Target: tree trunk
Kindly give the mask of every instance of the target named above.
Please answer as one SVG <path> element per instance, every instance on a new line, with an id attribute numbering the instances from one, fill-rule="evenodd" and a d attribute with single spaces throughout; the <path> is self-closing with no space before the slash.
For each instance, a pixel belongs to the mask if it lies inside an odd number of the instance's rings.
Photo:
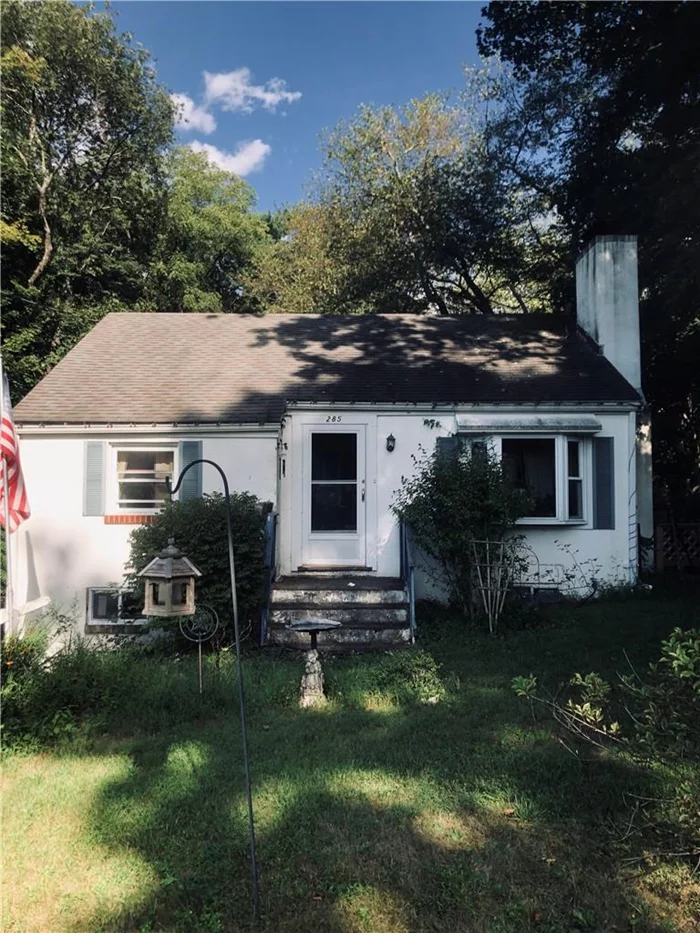
<path id="1" fill-rule="evenodd" d="M 44 249 L 42 257 L 28 281 L 28 286 L 33 286 L 49 264 L 53 251 L 52 232 L 47 218 L 46 209 L 46 195 L 51 179 L 51 177 L 45 179 L 38 188 L 39 193 L 38 206 L 39 210 L 44 226 Z"/>

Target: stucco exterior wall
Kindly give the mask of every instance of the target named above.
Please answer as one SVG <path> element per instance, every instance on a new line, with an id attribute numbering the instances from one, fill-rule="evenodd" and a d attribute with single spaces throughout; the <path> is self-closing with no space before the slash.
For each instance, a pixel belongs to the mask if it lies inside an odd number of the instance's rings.
<path id="1" fill-rule="evenodd" d="M 541 565 L 558 565 L 550 572 L 569 577 L 585 575 L 624 583 L 636 578 L 637 546 L 635 482 L 635 415 L 626 410 L 607 414 L 599 411 L 595 414 L 601 425 L 600 435 L 614 438 L 615 460 L 615 529 L 605 530 L 592 528 L 590 501 L 587 507 L 587 522 L 575 525 L 563 523 L 538 526 L 524 523 L 517 530 L 524 535 Z M 385 412 L 337 411 L 349 427 L 364 423 L 367 434 L 367 565 L 381 576 L 397 576 L 400 571 L 399 529 L 391 507 L 402 478 L 414 471 L 414 459 L 433 450 L 438 437 L 457 433 L 457 411 Z M 297 570 L 301 551 L 299 539 L 304 533 L 299 517 L 303 476 L 303 427 L 310 425 L 325 426 L 328 412 L 293 411 L 286 420 L 284 435 L 286 465 L 285 476 L 280 485 L 281 532 L 279 554 L 281 573 L 288 573 Z M 439 596 L 424 575 L 420 581 L 422 595 Z M 386 439 L 391 434 L 396 439 L 393 453 L 387 450 Z"/>
<path id="2" fill-rule="evenodd" d="M 377 575 L 391 577 L 400 574 L 399 530 L 391 507 L 402 479 L 414 471 L 414 459 L 434 449 L 437 438 L 457 433 L 460 410 L 362 411 L 338 408 L 321 411 L 290 410 L 280 430 L 194 434 L 92 432 L 90 440 L 106 440 L 113 445 L 126 441 L 148 444 L 201 439 L 203 457 L 217 461 L 225 470 L 232 490 L 247 491 L 275 504 L 279 511 L 278 564 L 281 574 L 295 572 L 303 561 L 304 511 L 304 484 L 308 482 L 308 462 L 303 451 L 311 430 L 360 430 L 363 437 L 366 545 L 362 561 Z M 14 536 L 13 573 L 17 606 L 45 597 L 64 609 L 74 604 L 78 620 L 85 621 L 86 588 L 122 583 L 132 525 L 107 524 L 102 516 L 83 516 L 84 443 L 88 434 L 21 434 L 21 455 L 33 515 Z M 609 531 L 592 528 L 590 501 L 586 508 L 587 521 L 581 524 L 523 524 L 520 528 L 538 561 L 558 574 L 621 581 L 635 580 L 637 569 L 637 517 L 635 437 L 635 412 L 623 409 L 600 409 L 594 412 L 601 426 L 600 434 L 615 439 L 615 528 Z M 203 491 L 221 491 L 220 479 L 212 468 L 203 466 Z M 439 596 L 425 577 L 419 578 L 419 595 Z M 390 434 L 395 438 L 395 449 L 389 452 L 385 441 Z M 509 409 L 515 419 L 527 411 Z M 537 408 L 537 414 L 547 417 L 547 408 Z M 485 409 L 472 409 L 472 415 Z"/>
<path id="3" fill-rule="evenodd" d="M 103 516 L 83 516 L 84 436 L 21 434 L 20 438 L 23 472 L 33 514 L 13 536 L 12 556 L 15 602 L 17 608 L 47 596 L 55 606 L 70 609 L 73 605 L 81 626 L 85 621 L 86 588 L 121 584 L 129 550 L 129 536 L 135 525 L 106 524 Z M 202 440 L 202 456 L 218 462 L 225 471 L 232 491 L 248 491 L 265 501 L 276 502 L 276 432 L 208 436 L 204 435 L 124 434 L 112 432 L 90 433 L 89 440 L 105 440 L 114 446 L 121 442 L 150 444 L 193 439 Z M 203 492 L 223 491 L 220 478 L 214 469 L 203 465 Z M 107 500 L 106 511 L 111 511 Z"/>

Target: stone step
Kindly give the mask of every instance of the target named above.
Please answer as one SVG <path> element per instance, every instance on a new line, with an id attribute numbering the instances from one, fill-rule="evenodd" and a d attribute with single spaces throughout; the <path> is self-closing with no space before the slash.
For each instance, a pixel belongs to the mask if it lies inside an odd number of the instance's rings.
<path id="1" fill-rule="evenodd" d="M 362 604 L 371 606 L 406 603 L 408 594 L 404 588 L 400 588 L 383 590 L 352 588 L 299 589 L 279 588 L 275 585 L 271 594 L 271 600 L 273 607 L 279 604 L 290 605 L 301 605 L 318 607 L 349 604 L 356 605 Z"/>
<path id="2" fill-rule="evenodd" d="M 383 590 L 400 589 L 404 588 L 404 583 L 400 577 L 383 577 L 372 575 L 343 574 L 338 572 L 323 572 L 317 573 L 306 572 L 288 575 L 278 578 L 273 585 L 278 589 L 290 590 L 303 589 L 318 589 L 322 590 L 335 589 L 356 589 L 382 591 Z"/>
<path id="3" fill-rule="evenodd" d="M 343 626 L 364 627 L 392 624 L 404 626 L 408 624 L 408 607 L 404 604 L 370 606 L 362 605 L 357 606 L 329 607 L 286 605 L 282 606 L 276 604 L 272 609 L 270 616 L 270 624 L 288 624 L 323 617 L 343 624 Z"/>
<path id="4" fill-rule="evenodd" d="M 410 642 L 410 628 L 391 624 L 378 625 L 371 628 L 345 625 L 329 632 L 319 632 L 317 638 L 319 651 L 341 648 L 351 649 L 382 648 L 391 648 L 406 645 Z M 309 649 L 310 639 L 308 634 L 297 632 L 283 625 L 275 624 L 268 629 L 267 644 L 305 649 Z"/>

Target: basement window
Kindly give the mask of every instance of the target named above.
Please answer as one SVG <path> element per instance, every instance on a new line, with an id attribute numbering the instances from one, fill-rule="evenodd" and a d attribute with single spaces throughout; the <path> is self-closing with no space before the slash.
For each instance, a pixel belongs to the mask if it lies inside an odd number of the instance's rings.
<path id="1" fill-rule="evenodd" d="M 87 622 L 89 626 L 140 624 L 147 622 L 143 615 L 143 599 L 136 596 L 135 592 L 122 587 L 106 587 L 94 588 L 87 589 Z"/>

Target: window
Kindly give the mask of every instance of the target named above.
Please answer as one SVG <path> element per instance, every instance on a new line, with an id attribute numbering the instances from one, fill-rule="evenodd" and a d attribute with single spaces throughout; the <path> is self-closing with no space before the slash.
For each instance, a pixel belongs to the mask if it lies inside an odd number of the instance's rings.
<path id="1" fill-rule="evenodd" d="M 556 517 L 557 512 L 555 475 L 556 471 L 555 446 L 555 439 L 503 439 L 502 444 L 502 459 L 504 472 L 515 488 L 526 490 L 532 502 L 530 510 L 526 513 L 526 517 Z"/>
<path id="2" fill-rule="evenodd" d="M 160 509 L 167 498 L 166 479 L 173 479 L 175 464 L 175 451 L 171 449 L 135 449 L 123 448 L 116 451 L 117 504 L 120 509 L 136 511 L 147 511 Z"/>
<path id="3" fill-rule="evenodd" d="M 105 588 L 88 588 L 87 594 L 88 610 L 88 624 L 96 625 L 134 623 L 144 623 L 142 601 L 132 591 L 117 587 L 107 587 Z"/>
<path id="4" fill-rule="evenodd" d="M 501 453 L 504 472 L 516 488 L 526 490 L 533 503 L 523 519 L 547 522 L 582 522 L 586 520 L 586 491 L 584 470 L 588 453 L 588 445 L 586 441 L 559 436 L 546 438 L 501 438 Z"/>
<path id="5" fill-rule="evenodd" d="M 567 440 L 567 466 L 568 482 L 567 499 L 569 519 L 583 519 L 583 492 L 582 459 L 580 447 L 580 442 L 573 440 Z"/>
<path id="6" fill-rule="evenodd" d="M 353 532 L 357 530 L 357 497 L 358 491 L 357 468 L 357 433 L 323 433 L 311 434 L 312 449 L 311 464 L 311 532 Z"/>

